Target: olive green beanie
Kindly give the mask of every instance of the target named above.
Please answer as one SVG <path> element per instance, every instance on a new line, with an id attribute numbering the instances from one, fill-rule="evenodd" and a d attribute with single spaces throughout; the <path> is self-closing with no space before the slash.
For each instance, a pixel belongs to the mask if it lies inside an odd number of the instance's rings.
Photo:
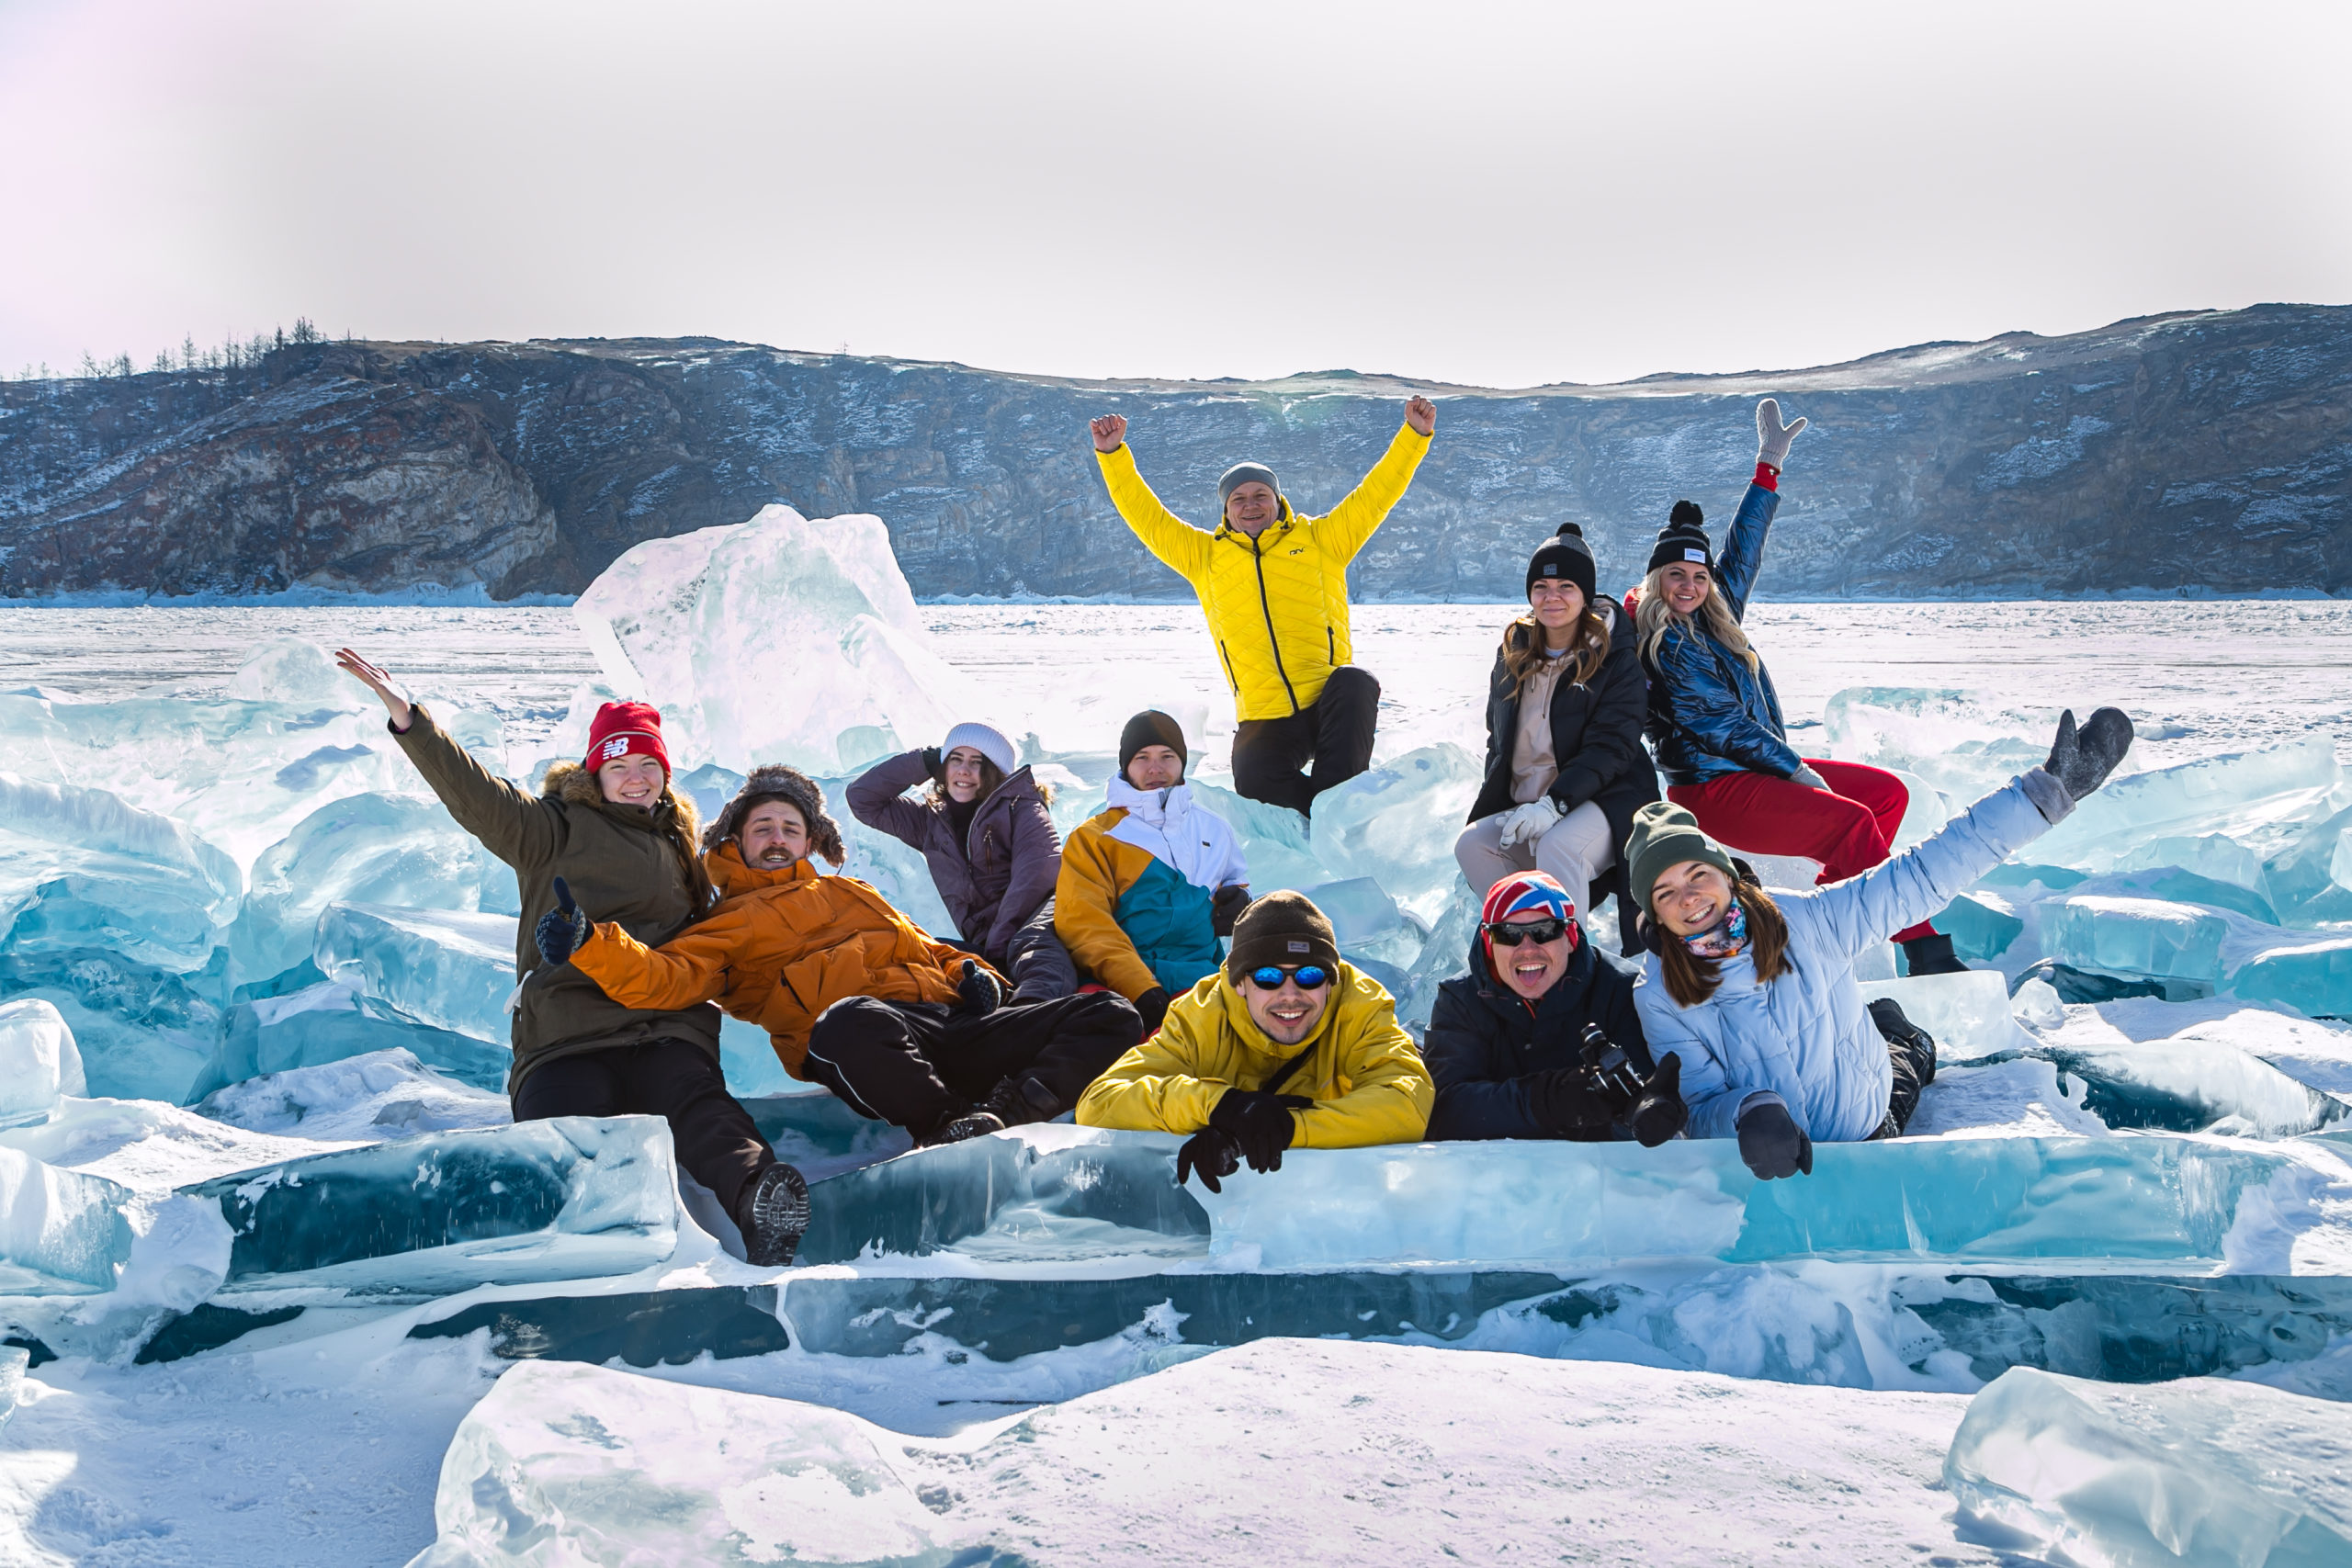
<path id="1" fill-rule="evenodd" d="M 1657 878 L 1671 866 L 1694 860 L 1712 864 L 1735 880 L 1738 874 L 1727 852 L 1700 829 L 1690 810 L 1668 801 L 1655 801 L 1637 810 L 1624 852 L 1628 889 L 1642 912 L 1655 919 L 1650 898 Z"/>

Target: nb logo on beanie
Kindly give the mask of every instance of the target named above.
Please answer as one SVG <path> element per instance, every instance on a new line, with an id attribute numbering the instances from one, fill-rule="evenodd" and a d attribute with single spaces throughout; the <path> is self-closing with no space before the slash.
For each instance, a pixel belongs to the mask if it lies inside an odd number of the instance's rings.
<path id="1" fill-rule="evenodd" d="M 604 760 L 613 760 L 625 756 L 628 749 L 628 738 L 625 736 L 609 739 L 601 750 Z"/>

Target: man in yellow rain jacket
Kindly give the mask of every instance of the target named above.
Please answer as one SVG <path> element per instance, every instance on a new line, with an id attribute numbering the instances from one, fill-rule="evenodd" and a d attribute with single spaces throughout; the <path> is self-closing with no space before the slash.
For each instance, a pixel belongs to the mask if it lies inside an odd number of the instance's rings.
<path id="1" fill-rule="evenodd" d="M 1432 437 L 1436 410 L 1428 399 L 1408 400 L 1404 423 L 1379 462 L 1329 513 L 1317 518 L 1297 515 L 1269 467 L 1255 463 L 1237 464 L 1219 479 L 1222 516 L 1215 531 L 1196 529 L 1168 510 L 1141 478 L 1125 440 L 1126 420 L 1114 413 L 1091 422 L 1098 459 L 1112 502 L 1148 549 L 1191 584 L 1198 596 L 1225 673 L 1236 695 L 1238 721 L 1232 761 L 1237 794 L 1307 813 L 1315 795 L 1362 773 L 1370 765 L 1380 686 L 1371 672 L 1353 666 L 1346 568 L 1405 492 Z"/>
<path id="2" fill-rule="evenodd" d="M 1076 1110 L 1080 1124 L 1192 1134 L 1178 1156 L 1178 1182 L 1196 1169 L 1211 1192 L 1246 1159 L 1254 1171 L 1275 1171 L 1289 1146 L 1338 1147 L 1420 1141 L 1435 1092 L 1415 1044 L 1395 1018 L 1395 1002 L 1379 984 L 1340 960 L 1331 924 L 1306 897 L 1284 890 L 1252 902 L 1236 924 L 1227 965 L 1170 1005 L 1159 1032 L 1126 1053 L 1086 1089 Z"/>

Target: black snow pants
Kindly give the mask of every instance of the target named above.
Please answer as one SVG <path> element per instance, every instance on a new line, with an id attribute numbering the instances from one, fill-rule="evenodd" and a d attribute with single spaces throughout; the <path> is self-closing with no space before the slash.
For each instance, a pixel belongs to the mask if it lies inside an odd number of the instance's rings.
<path id="1" fill-rule="evenodd" d="M 1883 999 L 1868 1004 L 1871 1018 L 1887 1043 L 1894 1075 L 1889 1109 L 1882 1126 L 1872 1136 L 1873 1140 L 1901 1137 L 1917 1110 L 1924 1088 L 1934 1081 L 1937 1067 L 1935 1041 L 1923 1031 L 1909 1022 L 1892 1000 Z"/>
<path id="2" fill-rule="evenodd" d="M 1363 773 L 1369 766 L 1374 739 L 1380 688 L 1377 679 L 1361 668 L 1344 665 L 1333 671 L 1316 701 L 1286 717 L 1241 721 L 1237 728 L 1231 754 L 1236 793 L 1244 797 L 1289 807 L 1306 816 L 1317 795 Z M 1311 761 L 1311 776 L 1300 771 Z"/>
<path id="3" fill-rule="evenodd" d="M 928 1142 L 944 1125 L 969 1111 L 1005 1077 L 1033 1077 L 1050 1091 L 1061 1111 L 1072 1110 L 1087 1087 L 1141 1038 L 1140 1019 L 1131 1004 L 1114 993 L 1096 992 L 1035 1003 L 1012 1003 L 983 1016 L 942 1004 L 891 1001 L 865 997 L 844 998 L 825 1009 L 811 1029 L 804 1069 L 862 1115 L 903 1126 L 920 1142 Z"/>
<path id="4" fill-rule="evenodd" d="M 515 1122 L 561 1116 L 660 1115 L 670 1124 L 677 1165 L 712 1192 L 730 1216 L 748 1184 L 778 1158 L 742 1105 L 729 1093 L 718 1060 L 700 1046 L 673 1038 L 560 1056 L 531 1070 L 515 1092 L 512 1110 Z"/>
<path id="5" fill-rule="evenodd" d="M 1074 962 L 1054 928 L 1055 900 L 1049 897 L 1031 918 L 1014 931 L 1000 952 L 989 952 L 973 943 L 957 942 L 953 944 L 980 953 L 1012 983 L 1011 1001 L 1025 1003 L 1051 1000 L 1072 995 L 1078 988 L 1079 981 Z"/>

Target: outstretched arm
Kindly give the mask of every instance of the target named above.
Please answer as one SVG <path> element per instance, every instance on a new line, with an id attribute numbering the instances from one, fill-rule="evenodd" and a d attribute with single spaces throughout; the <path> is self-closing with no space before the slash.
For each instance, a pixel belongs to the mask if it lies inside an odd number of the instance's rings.
<path id="1" fill-rule="evenodd" d="M 1315 524 L 1318 539 L 1342 560 L 1353 558 L 1403 496 L 1432 439 L 1436 407 L 1428 399 L 1417 396 L 1408 402 L 1405 422 L 1381 459 L 1332 511 Z"/>
<path id="2" fill-rule="evenodd" d="M 1758 405 L 1758 454 L 1757 473 L 1743 500 L 1717 563 L 1718 586 L 1736 619 L 1741 619 L 1758 571 L 1765 538 L 1778 506 L 1777 484 L 1793 441 L 1810 422 L 1804 416 L 1783 424 L 1776 399 L 1765 398 Z"/>
<path id="3" fill-rule="evenodd" d="M 1193 583 L 1205 570 L 1212 535 L 1192 526 L 1169 510 L 1141 477 L 1130 448 L 1125 443 L 1126 420 L 1114 413 L 1094 419 L 1090 426 L 1104 483 L 1115 509 L 1148 549 L 1159 559 Z"/>
<path id="4" fill-rule="evenodd" d="M 1076 1108 L 1075 1120 L 1081 1125 L 1192 1134 L 1205 1127 L 1217 1102 L 1235 1084 L 1226 1079 L 1198 1076 L 1207 1043 L 1198 1037 L 1204 1029 L 1214 1031 L 1214 1019 L 1196 1008 L 1173 1009 L 1159 1032 L 1128 1051 L 1087 1088 Z"/>
<path id="5" fill-rule="evenodd" d="M 612 921 L 598 924 L 585 943 L 571 953 L 570 961 L 622 1007 L 649 1010 L 677 1010 L 719 998 L 726 989 L 729 964 L 748 933 L 744 910 L 721 909 L 659 949 L 647 948 Z"/>
<path id="6" fill-rule="evenodd" d="M 408 702 L 387 672 L 347 648 L 338 651 L 337 666 L 369 687 L 385 704 L 393 739 L 460 827 L 504 863 L 523 872 L 549 861 L 558 850 L 560 829 L 547 803 L 494 776 L 434 721 L 428 710 Z"/>

